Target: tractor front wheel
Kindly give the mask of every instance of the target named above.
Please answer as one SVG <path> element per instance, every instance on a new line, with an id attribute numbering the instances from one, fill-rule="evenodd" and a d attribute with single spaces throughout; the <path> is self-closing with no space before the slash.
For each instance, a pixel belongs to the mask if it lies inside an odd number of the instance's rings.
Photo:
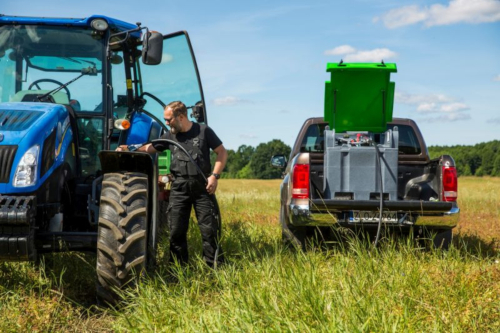
<path id="1" fill-rule="evenodd" d="M 134 280 L 144 272 L 147 263 L 148 233 L 148 175 L 134 172 L 106 173 L 103 178 L 99 212 L 97 250 L 97 295 L 100 300 L 110 304 L 116 304 L 119 300 L 119 290 L 135 282 Z"/>

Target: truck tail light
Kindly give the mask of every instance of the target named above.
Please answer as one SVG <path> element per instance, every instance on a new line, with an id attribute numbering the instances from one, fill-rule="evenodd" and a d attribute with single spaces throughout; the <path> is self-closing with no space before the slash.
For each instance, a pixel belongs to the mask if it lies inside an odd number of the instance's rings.
<path id="1" fill-rule="evenodd" d="M 293 169 L 293 179 L 292 198 L 297 199 L 309 199 L 309 170 L 310 172 L 309 164 L 296 164 Z"/>
<path id="2" fill-rule="evenodd" d="M 443 200 L 448 202 L 452 201 L 454 202 L 457 200 L 458 192 L 457 172 L 455 167 L 443 166 L 442 169 L 442 183 L 443 191 L 442 196 Z"/>

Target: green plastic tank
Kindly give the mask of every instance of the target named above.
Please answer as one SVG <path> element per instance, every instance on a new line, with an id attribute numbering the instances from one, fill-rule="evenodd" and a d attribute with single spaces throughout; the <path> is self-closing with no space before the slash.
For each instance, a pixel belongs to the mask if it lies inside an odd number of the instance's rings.
<path id="1" fill-rule="evenodd" d="M 395 83 L 390 81 L 390 73 L 397 72 L 396 64 L 390 63 L 327 63 L 327 72 L 331 72 L 331 81 L 325 81 L 325 100 L 324 119 L 337 133 L 347 131 L 367 131 L 375 133 L 381 133 L 386 131 L 387 122 L 392 121 L 394 99 Z"/>

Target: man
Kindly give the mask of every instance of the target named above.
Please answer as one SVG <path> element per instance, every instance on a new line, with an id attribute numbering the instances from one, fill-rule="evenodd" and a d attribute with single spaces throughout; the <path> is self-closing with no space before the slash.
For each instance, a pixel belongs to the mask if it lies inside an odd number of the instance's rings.
<path id="1" fill-rule="evenodd" d="M 171 260 L 176 260 L 184 265 L 188 260 L 187 236 L 191 207 L 194 207 L 203 242 L 203 255 L 205 262 L 212 267 L 223 262 L 223 255 L 219 243 L 221 226 L 217 217 L 218 207 L 215 196 L 219 178 L 227 160 L 227 153 L 221 141 L 210 127 L 193 122 L 188 119 L 186 106 L 182 102 L 176 101 L 167 105 L 164 110 L 164 120 L 170 128 L 170 132 L 165 133 L 162 138 L 173 140 L 181 144 L 189 153 L 204 173 L 208 180 L 207 184 L 185 153 L 175 145 L 167 143 L 161 145 L 157 144 L 149 144 L 142 146 L 137 150 L 152 153 L 170 148 L 172 154 L 172 159 L 170 169 L 174 179 L 171 187 L 170 202 L 167 210 L 170 235 L 170 248 Z M 211 173 L 210 156 L 210 148 L 217 154 L 213 171 Z M 116 150 L 127 150 L 127 146 L 121 146 Z"/>

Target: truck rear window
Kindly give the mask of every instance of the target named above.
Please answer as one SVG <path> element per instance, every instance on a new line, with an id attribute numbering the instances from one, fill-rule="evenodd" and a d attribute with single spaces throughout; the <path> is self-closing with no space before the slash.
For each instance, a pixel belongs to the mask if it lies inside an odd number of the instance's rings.
<path id="1" fill-rule="evenodd" d="M 421 153 L 421 147 L 412 127 L 408 125 L 397 125 L 399 132 L 399 150 L 400 154 L 417 155 Z M 394 125 L 389 124 L 388 127 L 389 129 L 393 129 Z"/>
<path id="2" fill-rule="evenodd" d="M 324 153 L 324 131 L 327 124 L 323 123 L 324 124 L 313 124 L 309 126 L 300 146 L 300 152 Z M 397 125 L 399 130 L 399 151 L 401 154 L 416 155 L 421 154 L 421 147 L 412 127 L 408 125 L 403 125 Z M 388 124 L 387 128 L 392 130 L 395 125 Z M 375 140 L 379 139 L 379 135 L 375 135 Z M 382 140 L 384 139 L 384 135 L 382 135 Z"/>
<path id="3" fill-rule="evenodd" d="M 313 124 L 309 126 L 301 144 L 300 148 L 300 152 L 304 152 L 323 153 L 324 151 L 324 131 L 327 124 L 325 123 L 323 124 Z"/>

